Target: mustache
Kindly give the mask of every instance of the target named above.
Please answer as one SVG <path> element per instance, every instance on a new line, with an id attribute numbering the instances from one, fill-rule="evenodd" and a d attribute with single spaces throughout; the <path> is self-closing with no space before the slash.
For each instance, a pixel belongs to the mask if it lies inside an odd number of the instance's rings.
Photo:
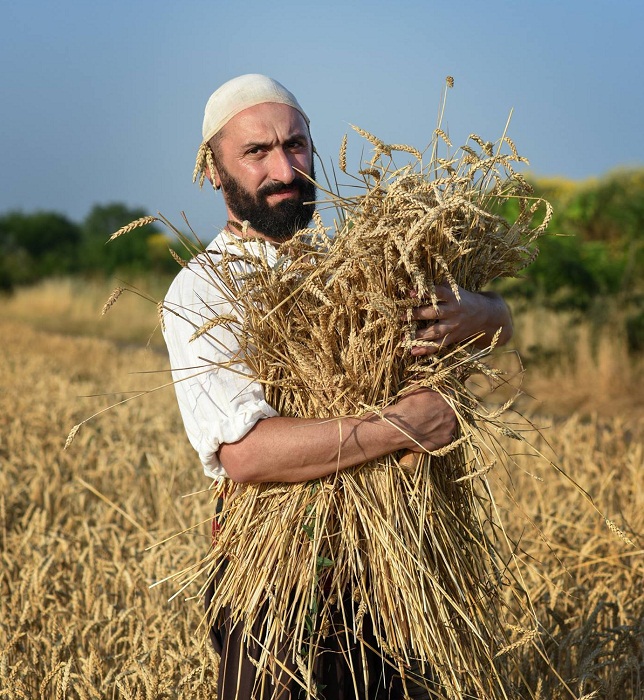
<path id="1" fill-rule="evenodd" d="M 301 193 L 306 191 L 306 190 L 309 185 L 309 182 L 300 176 L 296 176 L 289 184 L 277 181 L 268 183 L 258 189 L 257 194 L 264 197 L 274 194 L 278 194 L 286 191 L 290 191 L 295 188 Z"/>

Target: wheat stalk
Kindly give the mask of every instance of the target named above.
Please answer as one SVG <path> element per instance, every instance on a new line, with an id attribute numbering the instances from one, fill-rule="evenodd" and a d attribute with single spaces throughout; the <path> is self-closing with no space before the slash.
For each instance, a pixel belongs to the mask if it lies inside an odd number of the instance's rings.
<path id="1" fill-rule="evenodd" d="M 155 221 L 160 220 L 154 216 L 144 216 L 124 226 L 111 235 L 107 242 L 111 241 L 138 228 L 142 227 Z"/>

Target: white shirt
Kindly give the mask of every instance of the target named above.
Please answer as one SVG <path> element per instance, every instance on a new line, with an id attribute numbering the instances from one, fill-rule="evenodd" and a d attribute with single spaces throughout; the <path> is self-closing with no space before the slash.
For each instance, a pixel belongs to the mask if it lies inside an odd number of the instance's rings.
<path id="1" fill-rule="evenodd" d="M 240 359 L 230 369 L 212 364 L 225 362 L 240 356 L 240 347 L 234 335 L 223 326 L 217 326 L 190 342 L 191 336 L 207 322 L 221 314 L 232 314 L 239 318 L 242 310 L 221 291 L 225 288 L 214 271 L 213 264 L 218 262 L 224 249 L 240 253 L 240 245 L 253 254 L 266 257 L 269 264 L 274 265 L 276 261 L 275 249 L 270 243 L 242 240 L 224 229 L 209 245 L 206 252 L 193 259 L 176 277 L 169 289 L 164 302 L 164 336 L 168 350 L 178 403 L 188 437 L 199 456 L 206 475 L 212 478 L 227 477 L 217 455 L 221 443 L 234 443 L 243 438 L 260 419 L 279 415 L 266 401 L 261 384 L 252 380 L 247 366 Z M 248 262 L 236 261 L 228 266 L 235 280 L 251 270 Z"/>

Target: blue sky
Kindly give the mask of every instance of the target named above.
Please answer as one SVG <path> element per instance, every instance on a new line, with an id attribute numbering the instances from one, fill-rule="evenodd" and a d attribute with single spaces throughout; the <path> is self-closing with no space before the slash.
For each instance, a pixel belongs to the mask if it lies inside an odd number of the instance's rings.
<path id="1" fill-rule="evenodd" d="M 577 179 L 600 175 L 620 165 L 644 165 L 644 141 L 641 127 L 644 111 L 644 53 L 643 47 L 644 5 L 640 0 L 557 0 L 511 1 L 331 0 L 327 2 L 204 0 L 113 0 L 109 2 L 70 0 L 0 0 L 0 211 L 51 209 L 81 221 L 93 204 L 121 201 L 179 221 L 181 210 L 205 239 L 225 222 L 219 195 L 190 183 L 205 101 L 218 84 L 241 73 L 262 71 L 291 88 L 311 118 L 313 137 L 326 162 L 335 159 L 342 136 L 353 122 L 388 141 L 424 147 L 432 134 L 445 75 L 455 76 L 455 88 L 449 92 L 445 122 L 455 143 L 462 143 L 471 131 L 493 141 L 501 135 L 510 110 L 514 112 L 509 133 L 537 175 L 561 175 Z M 361 154 L 349 151 L 350 167 Z"/>

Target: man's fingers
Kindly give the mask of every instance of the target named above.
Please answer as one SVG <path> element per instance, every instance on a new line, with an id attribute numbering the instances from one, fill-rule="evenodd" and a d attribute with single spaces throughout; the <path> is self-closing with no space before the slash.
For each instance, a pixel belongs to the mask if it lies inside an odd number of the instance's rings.
<path id="1" fill-rule="evenodd" d="M 440 328 L 438 327 L 439 323 L 435 323 L 425 328 L 421 328 L 417 329 L 415 335 L 415 339 L 420 340 L 438 340 L 441 336 Z"/>
<path id="2" fill-rule="evenodd" d="M 442 347 L 442 344 L 438 343 L 427 342 L 422 345 L 413 346 L 410 350 L 411 355 L 415 357 L 419 356 L 436 354 Z"/>
<path id="3" fill-rule="evenodd" d="M 411 354 L 417 356 L 434 354 L 448 344 L 451 331 L 450 325 L 437 321 L 424 328 L 418 328 L 415 333 L 415 340 L 421 342 L 411 348 Z"/>
<path id="4" fill-rule="evenodd" d="M 428 306 L 423 306 L 413 309 L 411 315 L 412 320 L 421 321 L 430 321 L 439 319 L 444 311 L 440 307 L 435 309 L 432 305 Z"/>

